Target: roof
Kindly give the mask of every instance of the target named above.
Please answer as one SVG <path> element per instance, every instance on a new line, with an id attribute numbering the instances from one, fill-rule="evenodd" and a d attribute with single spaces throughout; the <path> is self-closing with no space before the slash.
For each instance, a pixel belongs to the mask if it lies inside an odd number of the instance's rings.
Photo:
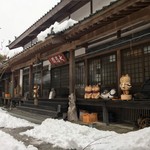
<path id="1" fill-rule="evenodd" d="M 11 59 L 11 64 L 15 64 L 19 61 L 20 63 L 29 60 L 35 56 L 35 54 L 39 52 L 42 54 L 42 53 L 46 53 L 47 57 L 51 53 L 56 53 L 55 49 L 57 46 L 57 50 L 67 49 L 67 43 L 65 44 L 65 40 L 70 41 L 68 40 L 72 41 L 76 40 L 78 42 L 79 40 L 79 44 L 77 42 L 77 45 L 82 44 L 84 44 L 87 42 L 91 41 L 97 37 L 101 37 L 100 36 L 105 34 L 106 36 L 111 29 L 111 32 L 114 31 L 118 30 L 117 26 L 122 26 L 126 27 L 126 26 L 126 22 L 122 22 L 122 18 L 128 19 L 136 19 L 140 24 L 140 21 L 137 16 L 134 15 L 134 13 L 139 11 L 140 9 L 145 14 L 141 13 L 142 16 L 139 16 L 139 18 L 144 16 L 146 14 L 148 18 L 149 15 L 147 13 L 149 11 L 150 1 L 148 0 L 134 0 L 130 1 L 126 0 L 119 0 L 114 3 L 111 3 L 109 6 L 105 7 L 101 10 L 100 10 L 81 21 L 79 23 L 68 29 L 61 34 L 48 37 L 44 42 L 37 43 L 36 45 L 20 53 L 24 55 L 19 55 L 22 57 L 17 57 L 18 55 Z M 130 27 L 124 29 L 123 31 L 130 30 L 132 30 L 133 27 L 128 24 L 127 25 Z M 141 20 L 144 24 L 148 22 L 150 22 L 150 20 Z M 133 18 L 129 18 L 129 14 L 133 14 Z M 59 45 L 63 44 L 64 44 L 64 45 L 59 48 Z M 133 24 L 134 20 L 130 23 Z M 71 43 L 69 43 L 69 46 L 71 46 Z M 66 39 L 63 41 L 64 37 Z M 94 31 L 97 30 L 97 32 Z M 115 22 L 118 21 L 120 22 Z M 139 23 L 138 26 L 140 25 Z M 107 27 L 106 29 L 104 28 Z M 88 34 L 88 39 L 87 37 Z"/>
<path id="2" fill-rule="evenodd" d="M 9 49 L 12 49 L 23 46 L 34 39 L 41 31 L 43 31 L 51 25 L 56 21 L 58 21 L 58 22 L 62 20 L 70 14 L 77 10 L 77 9 L 81 7 L 90 1 L 91 0 L 61 0 L 61 2 L 53 8 L 43 16 L 36 22 L 24 32 L 17 38 L 11 43 L 8 45 Z"/>

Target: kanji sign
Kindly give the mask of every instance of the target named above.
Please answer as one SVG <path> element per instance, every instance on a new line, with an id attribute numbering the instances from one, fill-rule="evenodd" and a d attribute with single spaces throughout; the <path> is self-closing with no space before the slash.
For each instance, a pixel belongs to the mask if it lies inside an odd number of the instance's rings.
<path id="1" fill-rule="evenodd" d="M 53 56 L 49 58 L 50 63 L 53 65 L 61 64 L 66 62 L 67 60 L 65 56 L 63 55 L 65 54 L 59 54 L 54 56 Z"/>

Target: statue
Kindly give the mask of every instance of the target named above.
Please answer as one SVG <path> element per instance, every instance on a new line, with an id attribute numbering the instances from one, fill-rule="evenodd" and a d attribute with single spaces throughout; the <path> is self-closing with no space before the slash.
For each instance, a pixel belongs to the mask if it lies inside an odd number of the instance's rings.
<path id="1" fill-rule="evenodd" d="M 110 90 L 105 90 L 100 94 L 102 95 L 100 95 L 102 99 L 107 99 L 105 100 L 109 99 L 113 99 L 114 98 L 116 93 L 116 89 L 112 89 L 109 91 Z"/>
<path id="2" fill-rule="evenodd" d="M 132 86 L 131 85 L 131 80 L 128 74 L 124 75 L 123 74 L 121 78 L 120 79 L 120 87 L 123 92 L 123 94 L 121 96 L 121 100 L 131 100 L 132 99 L 132 95 L 129 95 L 129 92 Z"/>
<path id="3" fill-rule="evenodd" d="M 94 86 L 88 85 L 90 86 L 86 86 L 85 89 L 85 93 L 84 98 L 87 99 L 96 99 L 100 98 L 100 89 L 99 85 L 92 85 Z"/>
<path id="4" fill-rule="evenodd" d="M 71 121 L 78 121 L 77 113 L 76 104 L 76 97 L 72 92 L 69 96 L 69 104 L 67 116 L 68 116 L 68 120 Z"/>
<path id="5" fill-rule="evenodd" d="M 38 101 L 39 93 L 38 94 L 39 90 L 39 87 L 36 83 L 33 88 L 33 93 L 34 101 L 34 105 L 38 105 Z"/>
<path id="6" fill-rule="evenodd" d="M 86 86 L 85 89 L 85 93 L 84 98 L 86 99 L 90 99 L 92 96 L 92 86 L 90 85 L 88 86 Z"/>
<path id="7" fill-rule="evenodd" d="M 49 94 L 49 99 L 54 99 L 56 95 L 55 89 L 53 88 L 52 88 Z"/>
<path id="8" fill-rule="evenodd" d="M 99 85 L 93 85 L 92 88 L 92 93 L 91 97 L 92 99 L 96 99 L 100 98 L 100 89 Z"/>

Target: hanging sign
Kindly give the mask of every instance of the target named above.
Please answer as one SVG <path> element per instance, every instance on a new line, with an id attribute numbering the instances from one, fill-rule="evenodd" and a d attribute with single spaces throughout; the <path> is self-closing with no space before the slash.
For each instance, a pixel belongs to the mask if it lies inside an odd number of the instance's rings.
<path id="1" fill-rule="evenodd" d="M 49 58 L 50 63 L 53 65 L 61 64 L 66 62 L 67 60 L 65 56 L 63 55 L 65 54 L 60 54 L 50 57 Z"/>

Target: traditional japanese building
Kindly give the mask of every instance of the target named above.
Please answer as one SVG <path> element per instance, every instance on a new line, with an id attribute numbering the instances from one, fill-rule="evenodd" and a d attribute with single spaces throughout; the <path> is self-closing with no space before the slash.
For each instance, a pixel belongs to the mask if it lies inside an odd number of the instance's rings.
<path id="1" fill-rule="evenodd" d="M 77 106 L 78 110 L 85 110 L 91 112 L 97 112 L 100 120 L 103 119 L 103 122 L 115 121 L 133 123 L 141 113 L 144 116 L 150 116 L 150 42 L 150 0 L 134 0 L 130 1 L 126 0 L 118 0 L 114 1 L 108 0 L 104 1 L 100 0 L 61 0 L 61 2 L 48 12 L 12 42 L 8 46 L 11 50 L 19 47 L 23 47 L 23 51 L 15 56 L 9 59 L 7 63 L 7 68 L 1 80 L 4 86 L 4 93 L 11 93 L 12 99 L 18 96 L 19 98 L 24 97 L 28 92 L 30 101 L 33 101 L 33 88 L 35 84 L 39 86 L 39 98 L 41 102 L 49 98 L 49 93 L 52 88 L 56 90 L 56 95 L 53 101 L 63 102 L 68 100 L 68 95 L 71 93 L 75 93 L 77 100 Z M 117 92 L 115 96 L 115 100 L 105 100 L 101 98 L 84 100 L 85 88 L 88 85 L 100 85 L 100 93 L 107 89 L 108 91 L 114 88 Z M 120 97 L 122 93 L 120 86 L 120 80 L 121 76 L 126 74 L 130 75 L 132 88 L 129 93 L 132 95 L 132 100 L 126 101 L 122 101 Z M 41 40 L 38 39 L 42 35 L 41 31 L 47 35 Z M 62 24 L 67 24 L 66 28 L 60 29 Z M 70 25 L 70 20 L 74 22 Z M 11 84 L 11 88 L 7 86 Z M 136 93 L 140 93 L 138 97 Z"/>

